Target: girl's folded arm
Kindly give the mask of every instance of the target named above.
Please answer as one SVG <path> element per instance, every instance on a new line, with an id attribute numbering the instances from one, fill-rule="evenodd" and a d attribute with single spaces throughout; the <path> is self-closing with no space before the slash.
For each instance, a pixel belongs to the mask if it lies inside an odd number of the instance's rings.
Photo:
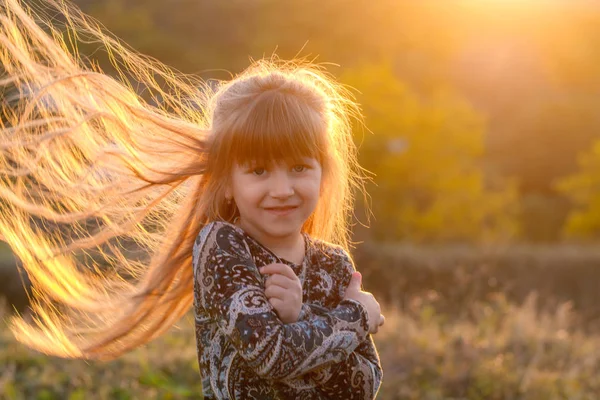
<path id="1" fill-rule="evenodd" d="M 374 399 L 381 385 L 383 373 L 379 356 L 372 337 L 370 334 L 347 358 L 340 362 L 328 365 L 312 372 L 309 375 L 321 393 L 330 398 L 345 398 Z M 353 273 L 356 269 L 354 264 L 347 252 L 340 248 L 334 248 L 333 256 L 337 259 L 333 282 L 336 293 L 334 303 L 344 298 L 345 291 L 350 282 Z M 305 303 L 302 307 L 299 320 L 308 320 L 316 315 L 320 315 L 329 311 L 329 309 L 318 305 Z M 362 376 L 359 387 L 349 384 L 345 384 L 344 381 L 349 382 L 352 376 Z"/>
<path id="2" fill-rule="evenodd" d="M 383 373 L 379 356 L 371 334 L 366 339 L 345 359 L 339 362 L 327 365 L 308 373 L 309 377 L 319 392 L 328 398 L 361 399 L 375 399 L 381 385 Z M 321 306 L 304 303 L 302 309 L 299 320 L 309 320 L 330 310 Z M 353 381 L 352 376 L 362 376 L 359 381 Z M 353 385 L 358 382 L 358 386 Z"/>
<path id="3" fill-rule="evenodd" d="M 195 283 L 200 302 L 221 331 L 227 335 L 249 367 L 260 376 L 266 379 L 281 380 L 295 377 L 327 365 L 345 360 L 368 335 L 368 324 L 366 311 L 360 303 L 350 300 L 343 301 L 334 309 L 306 320 L 290 324 L 282 324 L 265 295 L 260 274 L 241 234 L 227 223 L 213 222 L 205 227 L 198 236 L 200 240 L 194 247 L 194 257 Z"/>

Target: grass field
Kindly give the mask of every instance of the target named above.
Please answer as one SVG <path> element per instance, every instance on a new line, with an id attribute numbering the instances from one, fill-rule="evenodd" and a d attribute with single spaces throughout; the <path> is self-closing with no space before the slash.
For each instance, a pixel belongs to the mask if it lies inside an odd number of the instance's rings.
<path id="1" fill-rule="evenodd" d="M 600 336 L 580 332 L 573 324 L 575 316 L 568 303 L 559 306 L 552 313 L 536 311 L 536 298 L 533 294 L 522 305 L 512 304 L 501 294 L 492 295 L 486 302 L 476 302 L 461 317 L 436 312 L 432 304 L 437 300 L 434 292 L 426 296 L 413 298 L 404 311 L 383 306 L 387 324 L 374 338 L 380 354 L 385 376 L 377 399 L 525 399 L 529 400 L 562 399 L 598 399 L 600 394 Z M 35 353 L 18 344 L 3 325 L 0 331 L 0 399 L 201 399 L 200 377 L 197 364 L 192 315 L 188 314 L 175 328 L 158 340 L 109 363 L 86 362 L 79 360 L 64 360 Z"/>

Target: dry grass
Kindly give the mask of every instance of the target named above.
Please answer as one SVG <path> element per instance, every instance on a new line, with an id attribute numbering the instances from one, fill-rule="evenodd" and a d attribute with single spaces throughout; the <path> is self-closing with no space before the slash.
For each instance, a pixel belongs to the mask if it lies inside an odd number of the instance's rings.
<path id="1" fill-rule="evenodd" d="M 537 312 L 536 295 L 531 295 L 523 305 L 512 304 L 502 295 L 496 294 L 487 301 L 472 304 L 468 313 L 458 316 L 437 313 L 433 304 L 439 300 L 433 291 L 426 296 L 413 298 L 405 311 L 384 306 L 386 325 L 375 337 L 384 370 L 384 381 L 377 399 L 525 399 L 529 400 L 556 399 L 597 399 L 600 392 L 600 337 L 586 335 L 573 327 L 574 315 L 568 302 L 551 312 Z M 88 363 L 78 360 L 65 360 L 44 356 L 24 348 L 13 339 L 2 325 L 0 335 L 0 399 L 201 399 L 201 389 L 194 341 L 193 320 L 191 314 L 179 323 L 181 329 L 175 329 L 159 340 L 110 363 Z"/>
<path id="2" fill-rule="evenodd" d="M 510 304 L 502 294 L 496 294 L 490 301 L 473 304 L 467 317 L 458 318 L 436 312 L 429 299 L 415 299 L 407 311 L 403 312 L 392 308 L 386 309 L 386 328 L 376 338 L 384 370 L 384 384 L 379 395 L 383 399 L 597 399 L 600 393 L 600 377 L 596 372 L 600 366 L 600 336 L 587 336 L 573 326 L 574 316 L 569 303 L 564 303 L 551 313 L 537 311 L 535 294 L 530 295 L 522 305 Z"/>

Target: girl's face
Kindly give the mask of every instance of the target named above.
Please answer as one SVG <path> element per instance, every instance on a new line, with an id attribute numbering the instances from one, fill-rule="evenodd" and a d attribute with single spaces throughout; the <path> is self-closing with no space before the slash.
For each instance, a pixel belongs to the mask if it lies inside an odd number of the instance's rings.
<path id="1" fill-rule="evenodd" d="M 304 223 L 312 213 L 316 207 L 319 197 L 321 185 L 322 170 L 318 161 L 311 158 L 304 158 L 297 161 L 281 161 L 268 166 L 255 164 L 245 165 L 235 164 L 232 173 L 231 186 L 227 188 L 226 197 L 232 197 L 240 213 L 239 224 L 247 233 L 264 243 L 274 243 L 278 241 L 293 238 L 299 234 Z"/>

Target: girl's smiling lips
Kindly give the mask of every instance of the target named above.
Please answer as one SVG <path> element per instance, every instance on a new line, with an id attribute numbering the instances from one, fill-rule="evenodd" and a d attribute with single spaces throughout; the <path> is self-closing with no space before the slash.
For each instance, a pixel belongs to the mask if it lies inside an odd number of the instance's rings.
<path id="1" fill-rule="evenodd" d="M 276 215 L 286 215 L 294 211 L 297 207 L 298 206 L 285 206 L 283 207 L 278 207 L 264 208 L 268 211 Z"/>

